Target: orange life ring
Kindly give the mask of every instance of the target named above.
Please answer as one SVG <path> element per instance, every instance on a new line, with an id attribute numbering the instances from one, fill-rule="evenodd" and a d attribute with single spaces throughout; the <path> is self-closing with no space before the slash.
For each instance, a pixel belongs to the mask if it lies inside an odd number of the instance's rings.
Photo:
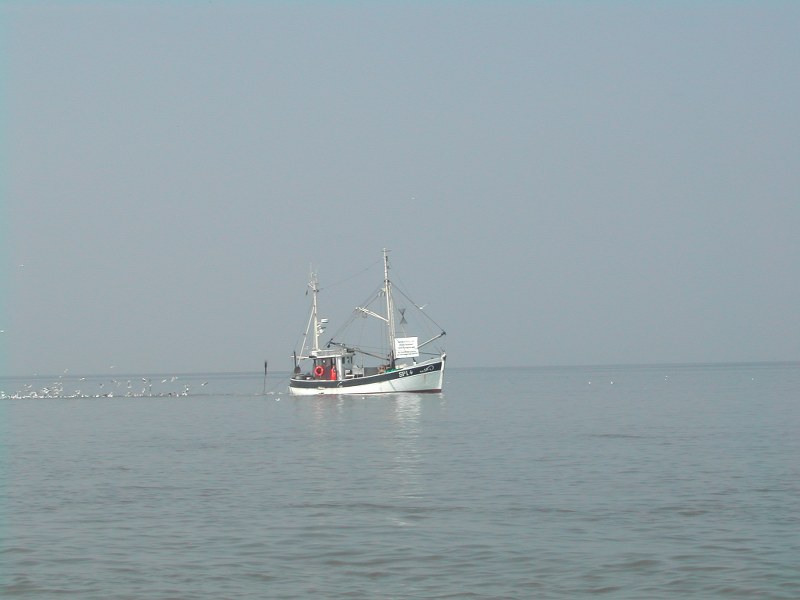
<path id="1" fill-rule="evenodd" d="M 324 372 L 324 368 L 320 365 L 317 365 L 314 369 L 314 375 L 318 377 L 322 376 Z"/>

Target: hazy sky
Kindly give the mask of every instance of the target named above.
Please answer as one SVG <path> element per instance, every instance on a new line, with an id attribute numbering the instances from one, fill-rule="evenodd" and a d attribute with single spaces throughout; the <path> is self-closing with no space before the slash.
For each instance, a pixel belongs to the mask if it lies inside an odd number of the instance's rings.
<path id="1" fill-rule="evenodd" d="M 394 270 L 408 292 L 448 330 L 447 348 L 452 366 L 800 360 L 800 2 L 171 2 L 9 2 L 1 4 L 2 40 L 2 344 L 6 374 L 130 372 L 258 371 L 266 358 L 275 369 L 290 369 L 290 354 L 307 316 L 305 285 L 310 263 L 317 267 L 323 287 L 365 269 L 390 247 Z M 380 282 L 356 280 L 352 291 L 339 285 L 319 297 L 331 322 L 342 319 Z"/>

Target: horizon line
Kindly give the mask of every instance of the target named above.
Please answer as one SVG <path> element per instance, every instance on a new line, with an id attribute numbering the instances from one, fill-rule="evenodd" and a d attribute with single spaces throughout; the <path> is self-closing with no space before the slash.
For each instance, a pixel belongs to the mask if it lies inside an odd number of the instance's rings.
<path id="1" fill-rule="evenodd" d="M 642 368 L 669 367 L 673 368 L 739 366 L 765 366 L 769 365 L 800 366 L 800 360 L 717 361 L 687 362 L 620 363 L 597 363 L 563 364 L 484 366 L 450 366 L 448 370 L 537 369 L 615 368 L 623 368 L 627 367 Z M 71 379 L 85 377 L 98 378 L 112 375 L 116 378 L 149 376 L 154 377 L 222 377 L 263 375 L 260 370 L 252 371 L 203 371 L 181 372 L 151 372 L 143 371 L 135 372 L 95 373 L 28 374 L 18 375 L 0 375 L 0 379 L 49 378 Z M 267 373 L 267 375 L 291 373 L 291 370 L 278 369 Z"/>

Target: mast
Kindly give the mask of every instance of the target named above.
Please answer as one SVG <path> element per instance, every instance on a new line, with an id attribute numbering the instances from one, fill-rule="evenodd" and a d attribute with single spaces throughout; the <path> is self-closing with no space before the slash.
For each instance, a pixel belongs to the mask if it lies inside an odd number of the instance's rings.
<path id="1" fill-rule="evenodd" d="M 319 336 L 322 330 L 318 315 L 317 295 L 319 290 L 317 277 L 316 273 L 312 271 L 308 286 L 312 291 L 312 298 L 313 342 L 313 353 L 315 354 L 319 352 Z"/>
<path id="2" fill-rule="evenodd" d="M 395 327 L 394 310 L 391 289 L 391 284 L 388 273 L 389 269 L 388 255 L 389 249 L 383 248 L 384 270 L 384 290 L 386 297 L 386 307 L 387 313 L 386 320 L 388 327 L 389 355 L 390 363 L 394 368 L 394 347 L 396 334 Z"/>

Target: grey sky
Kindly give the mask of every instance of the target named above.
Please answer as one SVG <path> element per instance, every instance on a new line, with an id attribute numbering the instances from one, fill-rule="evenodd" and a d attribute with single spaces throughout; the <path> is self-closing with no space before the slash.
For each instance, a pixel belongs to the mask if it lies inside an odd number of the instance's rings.
<path id="1" fill-rule="evenodd" d="M 3 31 L 3 306 L 0 338 L 7 374 L 104 372 L 112 365 L 125 372 L 257 371 L 265 358 L 277 369 L 290 368 L 290 353 L 306 319 L 305 283 L 310 262 L 318 268 L 323 287 L 365 269 L 388 247 L 404 288 L 448 330 L 447 348 L 452 366 L 800 360 L 800 6 L 796 3 L 559 3 L 515 2 L 365 3 L 361 2 L 61 3 L 5 2 L 0 8 Z M 378 283 L 360 280 L 349 298 L 343 285 L 320 297 L 332 322 L 341 319 Z"/>

